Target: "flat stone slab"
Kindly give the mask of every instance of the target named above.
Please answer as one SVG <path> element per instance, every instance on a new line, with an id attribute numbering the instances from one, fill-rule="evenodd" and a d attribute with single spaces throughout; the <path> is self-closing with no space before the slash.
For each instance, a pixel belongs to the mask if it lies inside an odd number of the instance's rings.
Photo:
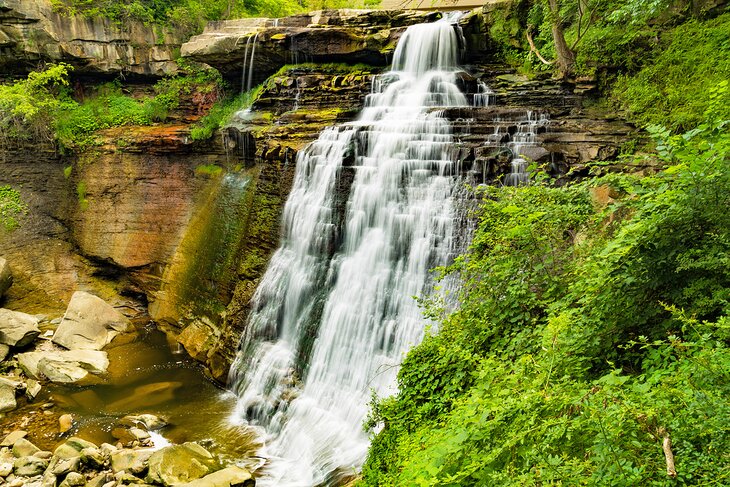
<path id="1" fill-rule="evenodd" d="M 67 351 L 41 352 L 29 352 L 16 355 L 20 368 L 30 377 L 37 380 L 44 376 L 50 380 L 64 383 L 75 382 L 68 379 L 76 376 L 78 381 L 87 379 L 88 374 L 100 375 L 105 373 L 109 366 L 109 362 L 106 352 L 93 350 L 71 350 Z"/>

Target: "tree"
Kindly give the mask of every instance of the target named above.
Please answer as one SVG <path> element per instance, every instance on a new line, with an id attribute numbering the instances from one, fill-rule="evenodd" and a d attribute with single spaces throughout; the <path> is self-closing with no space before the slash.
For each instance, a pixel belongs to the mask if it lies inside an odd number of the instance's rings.
<path id="1" fill-rule="evenodd" d="M 535 26 L 529 24 L 525 34 L 532 50 L 544 64 L 556 64 L 559 76 L 563 78 L 569 77 L 573 72 L 576 60 L 576 49 L 588 30 L 599 18 L 598 13 L 603 4 L 603 0 L 545 0 L 544 6 L 547 10 L 547 17 L 550 23 L 552 37 L 556 53 L 556 59 L 552 61 L 546 60 L 540 53 L 535 45 L 530 32 Z M 576 35 L 571 45 L 566 41 L 565 28 L 569 25 L 576 25 Z"/>

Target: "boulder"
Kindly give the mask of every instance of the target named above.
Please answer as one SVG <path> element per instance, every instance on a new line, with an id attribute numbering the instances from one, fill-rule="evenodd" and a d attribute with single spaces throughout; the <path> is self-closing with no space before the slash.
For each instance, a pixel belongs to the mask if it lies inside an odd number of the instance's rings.
<path id="1" fill-rule="evenodd" d="M 149 458 L 149 472 L 145 480 L 149 483 L 158 483 L 169 486 L 185 483 L 198 479 L 213 472 L 219 468 L 215 459 L 207 450 L 195 443 L 186 443 L 179 445 L 170 446 L 157 451 Z"/>
<path id="2" fill-rule="evenodd" d="M 20 476 L 31 477 L 43 474 L 47 467 L 49 462 L 47 460 L 31 456 L 27 456 L 16 459 L 13 466 L 15 475 Z"/>
<path id="3" fill-rule="evenodd" d="M 125 471 L 136 474 L 144 472 L 147 467 L 147 462 L 154 453 L 154 449 L 139 449 L 135 450 L 127 449 L 124 449 L 113 452 L 111 455 L 111 468 L 115 473 Z"/>
<path id="4" fill-rule="evenodd" d="M 36 317 L 23 313 L 0 308 L 0 343 L 14 347 L 23 347 L 31 343 L 40 333 L 38 326 L 38 320 Z"/>
<path id="5" fill-rule="evenodd" d="M 81 460 L 83 464 L 97 470 L 102 469 L 107 463 L 102 452 L 99 448 L 84 448 L 81 452 Z"/>
<path id="6" fill-rule="evenodd" d="M 72 350 L 84 349 L 89 350 L 99 350 L 108 344 L 118 333 L 132 331 L 131 321 L 122 314 L 100 298 L 84 291 L 78 291 L 73 294 L 64 316 L 55 333 L 52 340 L 59 345 Z"/>
<path id="7" fill-rule="evenodd" d="M 106 474 L 101 474 L 94 476 L 92 479 L 87 482 L 86 486 L 89 487 L 100 487 L 105 486 L 103 485 L 107 483 L 107 478 Z"/>
<path id="8" fill-rule="evenodd" d="M 57 479 L 55 475 L 54 475 L 50 472 L 46 471 L 43 475 L 40 487 L 56 487 L 57 483 Z"/>
<path id="9" fill-rule="evenodd" d="M 81 460 L 79 456 L 75 456 L 68 458 L 63 458 L 57 457 L 53 458 L 49 466 L 49 469 L 53 475 L 58 476 L 63 476 L 68 474 L 72 472 L 76 472 L 80 469 Z"/>
<path id="10" fill-rule="evenodd" d="M 66 485 L 70 487 L 78 487 L 86 485 L 86 480 L 84 476 L 77 472 L 70 472 L 61 484 L 61 486 Z"/>
<path id="11" fill-rule="evenodd" d="M 54 456 L 63 459 L 78 457 L 80 457 L 82 450 L 89 448 L 96 448 L 96 445 L 90 442 L 77 437 L 71 437 L 65 442 L 57 447 L 54 451 Z"/>
<path id="12" fill-rule="evenodd" d="M 255 485 L 254 481 L 249 471 L 243 468 L 236 466 L 230 466 L 201 478 L 181 485 L 180 487 L 233 487 L 242 486 L 246 487 Z"/>
<path id="13" fill-rule="evenodd" d="M 10 268 L 5 258 L 0 257 L 0 296 L 1 298 L 8 289 L 9 289 L 13 282 L 13 278 L 11 273 Z"/>
<path id="14" fill-rule="evenodd" d="M 43 375 L 52 380 L 56 378 L 59 382 L 68 383 L 73 378 L 80 380 L 89 379 L 88 373 L 97 375 L 102 374 L 107 370 L 109 363 L 106 352 L 93 350 L 69 350 L 71 351 L 45 352 L 30 352 L 18 354 L 17 358 L 20 368 L 30 377 L 37 380 Z"/>
<path id="15" fill-rule="evenodd" d="M 42 450 L 32 443 L 24 438 L 20 438 L 13 444 L 12 451 L 13 455 L 17 458 L 31 456 Z"/>
<path id="16" fill-rule="evenodd" d="M 56 383 L 70 384 L 75 383 L 87 385 L 94 382 L 91 377 L 88 371 L 74 363 L 63 362 L 50 360 L 44 358 L 39 361 L 38 367 L 38 371 L 50 381 Z"/>
<path id="17" fill-rule="evenodd" d="M 9 385 L 0 382 L 0 413 L 13 410 L 17 407 L 15 396 L 15 388 Z"/>
<path id="18" fill-rule="evenodd" d="M 73 420 L 73 416 L 70 414 L 64 414 L 59 417 L 59 432 L 62 434 L 70 430 L 73 426 L 74 421 Z"/>
<path id="19" fill-rule="evenodd" d="M 38 381 L 31 379 L 27 379 L 26 384 L 26 397 L 32 401 L 41 391 L 42 387 Z"/>
<path id="20" fill-rule="evenodd" d="M 16 441 L 27 436 L 27 432 L 22 430 L 14 430 L 3 439 L 0 443 L 0 447 L 12 447 Z"/>
<path id="21" fill-rule="evenodd" d="M 0 344 L 0 361 L 3 361 L 7 357 L 10 350 L 9 346 L 4 344 Z"/>

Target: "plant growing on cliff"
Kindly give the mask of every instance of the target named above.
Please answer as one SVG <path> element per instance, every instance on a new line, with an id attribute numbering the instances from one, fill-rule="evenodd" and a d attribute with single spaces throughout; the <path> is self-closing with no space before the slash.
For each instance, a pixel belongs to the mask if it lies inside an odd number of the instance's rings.
<path id="1" fill-rule="evenodd" d="M 68 85 L 68 74 L 73 68 L 65 63 L 47 65 L 44 70 L 30 73 L 27 78 L 8 85 L 0 85 L 0 144 L 6 144 L 13 139 L 51 141 L 55 136 L 52 123 L 55 115 L 64 104 L 63 95 Z"/>
<path id="2" fill-rule="evenodd" d="M 182 107 L 185 99 L 185 109 L 202 113 L 208 110 L 220 96 L 222 83 L 220 75 L 216 70 L 202 68 L 188 63 L 180 62 L 181 74 L 164 78 L 154 86 L 154 94 L 134 95 L 125 91 L 120 81 L 116 80 L 95 87 L 91 93 L 76 96 L 82 100 L 77 102 L 69 90 L 69 75 L 72 68 L 66 64 L 50 64 L 40 71 L 30 73 L 27 78 L 8 85 L 0 85 L 0 144 L 5 145 L 14 140 L 38 140 L 48 142 L 58 142 L 62 149 L 80 149 L 95 144 L 94 132 L 103 129 L 127 125 L 148 125 L 167 120 L 171 112 Z"/>
<path id="3" fill-rule="evenodd" d="M 7 230 L 11 230 L 17 227 L 19 223 L 18 218 L 27 213 L 28 209 L 27 205 L 22 200 L 19 191 L 8 185 L 0 186 L 0 226 Z"/>
<path id="4" fill-rule="evenodd" d="M 131 22 L 151 23 L 175 27 L 189 35 L 199 33 L 208 21 L 231 19 L 249 17 L 265 17 L 276 18 L 311 10 L 338 8 L 353 8 L 372 7 L 378 4 L 380 0 L 359 0 L 355 2 L 340 0 L 183 0 L 123 0 L 111 2 L 102 0 L 51 0 L 54 9 L 64 15 L 81 15 L 94 18 L 107 18 L 123 28 Z"/>
<path id="5" fill-rule="evenodd" d="M 234 114 L 239 111 L 250 107 L 258 96 L 262 89 L 262 84 L 248 91 L 235 96 L 218 100 L 212 107 L 209 112 L 196 123 L 191 130 L 190 135 L 193 140 L 206 140 L 212 137 L 215 132 L 231 121 Z"/>

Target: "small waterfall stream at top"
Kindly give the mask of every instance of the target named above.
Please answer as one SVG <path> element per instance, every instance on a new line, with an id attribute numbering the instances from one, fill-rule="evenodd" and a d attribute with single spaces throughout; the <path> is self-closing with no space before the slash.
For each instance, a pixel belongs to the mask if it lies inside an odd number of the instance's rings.
<path id="1" fill-rule="evenodd" d="M 458 251 L 455 220 L 458 183 L 457 167 L 450 154 L 452 143 L 451 126 L 437 108 L 467 106 L 467 100 L 456 85 L 459 60 L 459 31 L 452 18 L 436 22 L 408 27 L 395 50 L 391 71 L 375 78 L 358 120 L 324 130 L 318 139 L 298 154 L 295 182 L 284 209 L 282 240 L 258 288 L 240 350 L 229 381 L 239 398 L 235 419 L 261 428 L 266 445 L 261 454 L 270 460 L 257 480 L 259 486 L 302 486 L 329 485 L 358 471 L 365 457 L 369 441 L 362 428 L 372 389 L 381 396 L 395 393 L 397 367 L 407 350 L 422 340 L 425 324 L 415 298 L 433 292 L 431 268 L 449 263 Z"/>

